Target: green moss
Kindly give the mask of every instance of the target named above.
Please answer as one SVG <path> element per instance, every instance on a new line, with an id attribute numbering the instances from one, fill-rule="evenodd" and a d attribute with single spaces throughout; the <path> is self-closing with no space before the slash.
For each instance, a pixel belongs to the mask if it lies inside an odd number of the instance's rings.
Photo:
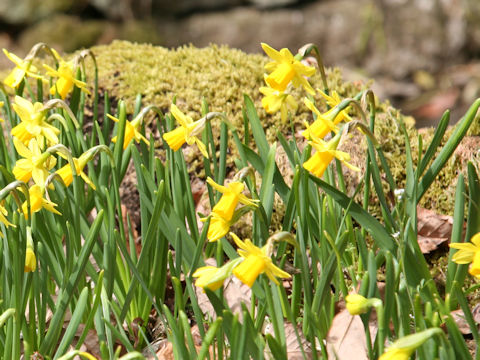
<path id="1" fill-rule="evenodd" d="M 195 119 L 200 116 L 201 102 L 203 98 L 208 102 L 211 111 L 221 111 L 226 113 L 231 122 L 235 124 L 241 134 L 243 129 L 243 119 L 242 110 L 244 93 L 253 99 L 267 134 L 268 141 L 275 141 L 277 129 L 291 135 L 290 125 L 282 123 L 279 115 L 267 115 L 261 105 L 261 95 L 258 88 L 263 85 L 264 64 L 269 60 L 264 55 L 248 54 L 223 46 L 214 45 L 201 49 L 190 46 L 186 46 L 171 50 L 157 46 L 134 44 L 123 41 L 116 41 L 109 45 L 92 47 L 98 62 L 100 87 L 114 97 L 126 101 L 128 110 L 132 112 L 134 100 L 137 94 L 142 94 L 144 104 L 154 104 L 167 112 L 175 95 L 177 99 L 177 105 Z M 414 161 L 418 160 L 418 134 L 412 118 L 404 116 L 387 102 L 378 104 L 375 135 L 382 145 L 383 150 L 399 187 L 404 186 L 405 176 L 405 140 L 399 124 L 400 119 L 405 123 L 413 150 Z M 447 165 L 422 200 L 422 205 L 450 215 L 453 211 L 453 201 L 454 187 L 459 170 L 465 167 L 465 159 L 453 158 Z M 342 97 L 352 97 L 362 90 L 366 89 L 369 84 L 344 82 L 339 69 L 327 69 L 328 84 L 331 90 L 337 90 Z M 365 148 L 363 136 L 354 134 L 351 142 L 345 144 L 345 149 L 352 154 L 353 162 L 360 166 L 364 164 Z M 311 112 L 302 104 L 301 98 L 305 95 L 304 90 L 295 90 L 293 94 L 300 105 L 294 120 L 295 133 L 303 126 L 303 122 L 312 120 Z M 425 150 L 433 135 L 433 128 L 422 132 Z M 315 88 L 323 88 L 318 74 L 309 79 Z M 357 182 L 359 174 L 351 174 L 348 180 L 353 187 Z M 197 163 L 193 159 L 193 169 L 197 168 Z M 477 121 L 473 128 L 480 127 Z M 451 129 L 446 133 L 445 140 L 449 135 Z M 318 103 L 322 103 L 318 95 Z"/>

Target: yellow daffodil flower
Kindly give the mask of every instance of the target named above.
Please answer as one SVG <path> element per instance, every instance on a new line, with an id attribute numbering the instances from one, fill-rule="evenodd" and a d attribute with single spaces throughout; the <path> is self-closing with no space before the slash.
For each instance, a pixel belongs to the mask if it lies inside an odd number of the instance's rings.
<path id="1" fill-rule="evenodd" d="M 36 257 L 33 248 L 27 246 L 25 259 L 24 272 L 34 272 L 36 269 Z"/>
<path id="2" fill-rule="evenodd" d="M 44 141 L 45 137 L 50 145 L 56 145 L 59 141 L 57 136 L 60 132 L 60 130 L 46 122 L 46 115 L 47 111 L 43 109 L 43 104 L 38 102 L 33 103 L 19 96 L 15 96 L 15 102 L 12 106 L 15 112 L 16 112 L 22 121 L 11 130 L 11 135 L 16 137 L 27 146 L 32 138 L 36 138 L 39 145 L 42 149 L 44 146 Z"/>
<path id="3" fill-rule="evenodd" d="M 56 82 L 50 89 L 51 96 L 57 93 L 61 96 L 64 100 L 73 89 L 75 85 L 82 91 L 88 94 L 91 94 L 86 87 L 88 85 L 84 82 L 76 79 L 76 74 L 77 68 L 73 61 L 66 61 L 62 59 L 56 51 L 53 48 L 52 51 L 57 59 L 59 63 L 58 69 L 54 69 L 46 64 L 43 65 L 47 71 L 47 75 L 58 78 Z"/>
<path id="4" fill-rule="evenodd" d="M 405 336 L 397 340 L 392 344 L 390 346 L 385 353 L 380 356 L 378 360 L 408 360 L 415 350 L 431 337 L 438 334 L 442 333 L 442 330 L 439 328 L 431 328 L 420 332 Z"/>
<path id="5" fill-rule="evenodd" d="M 75 167 L 76 174 L 82 177 L 82 178 L 93 190 L 97 190 L 95 186 L 91 180 L 83 171 L 83 170 L 87 163 L 90 159 L 89 153 L 84 153 L 78 159 L 73 157 L 73 160 Z M 67 188 L 73 181 L 73 175 L 72 166 L 68 163 L 55 172 L 62 178 L 62 180 Z"/>
<path id="6" fill-rule="evenodd" d="M 256 207 L 257 205 L 255 200 L 250 199 L 241 193 L 244 189 L 244 184 L 238 181 L 234 181 L 224 186 L 218 184 L 212 179 L 209 176 L 207 179 L 207 183 L 214 188 L 218 192 L 222 193 L 222 196 L 218 202 L 214 207 L 212 211 L 226 220 L 231 220 L 236 207 L 240 201 L 242 204 Z"/>
<path id="7" fill-rule="evenodd" d="M 480 279 L 480 233 L 477 233 L 472 237 L 471 242 L 465 243 L 451 243 L 448 245 L 452 248 L 460 250 L 453 255 L 452 260 L 459 264 L 466 264 L 471 263 L 469 269 L 469 273 L 476 278 Z"/>
<path id="8" fill-rule="evenodd" d="M 333 108 L 338 105 L 340 104 L 343 99 L 341 99 L 337 91 L 333 90 L 332 90 L 330 95 L 328 95 L 318 88 L 317 90 L 322 96 L 325 100 L 327 104 L 330 108 Z M 345 108 L 347 109 L 341 111 L 337 116 L 341 117 L 340 118 L 339 122 L 343 120 L 350 121 L 351 121 L 351 117 L 348 115 L 348 111 L 349 107 Z M 327 113 L 333 110 L 331 109 L 327 112 Z"/>
<path id="9" fill-rule="evenodd" d="M 212 212 L 210 216 L 210 221 L 208 230 L 207 235 L 207 239 L 211 242 L 217 241 L 226 235 L 229 231 L 231 225 L 231 221 L 226 219 L 219 215 L 214 212 Z M 202 218 L 201 221 L 204 222 L 209 218 Z"/>
<path id="10" fill-rule="evenodd" d="M 182 113 L 175 104 L 172 104 L 170 112 L 179 123 L 181 125 L 173 130 L 163 134 L 163 138 L 171 149 L 175 151 L 179 150 L 180 148 L 185 142 L 190 145 L 195 143 L 204 157 L 208 158 L 208 153 L 205 145 L 198 137 L 204 129 L 206 118 L 203 118 L 194 122 L 192 118 Z"/>
<path id="11" fill-rule="evenodd" d="M 4 102 L 2 101 L 0 101 L 0 108 L 3 108 L 4 104 Z M 4 121 L 4 119 L 2 118 L 0 118 L 0 123 L 3 123 Z"/>
<path id="12" fill-rule="evenodd" d="M 27 148 L 21 141 L 14 137 L 13 139 L 14 145 L 19 155 L 23 157 L 23 159 L 18 159 L 12 171 L 16 179 L 27 183 L 32 177 L 36 184 L 44 186 L 46 180 L 49 175 L 49 170 L 53 168 L 56 163 L 56 159 L 47 152 L 42 153 L 36 139 L 31 139 Z"/>
<path id="13" fill-rule="evenodd" d="M 30 204 L 31 208 L 31 212 L 34 213 L 40 211 L 43 207 L 47 210 L 56 214 L 61 215 L 59 211 L 55 209 L 56 204 L 44 198 L 43 199 L 45 188 L 38 185 L 33 185 L 29 190 Z M 25 217 L 28 218 L 28 206 L 26 200 L 22 205 L 22 211 Z"/>
<path id="14" fill-rule="evenodd" d="M 248 239 L 241 241 L 234 233 L 230 233 L 239 248 L 237 251 L 244 260 L 237 266 L 233 270 L 233 274 L 241 281 L 248 286 L 251 287 L 260 274 L 264 273 L 276 284 L 280 284 L 276 278 L 276 277 L 285 278 L 290 278 L 290 275 L 273 264 L 272 260 L 267 254 L 267 247 L 265 246 L 260 249 L 256 246 Z"/>
<path id="15" fill-rule="evenodd" d="M 4 82 L 6 85 L 12 88 L 17 88 L 22 81 L 27 75 L 31 77 L 39 79 L 44 79 L 41 75 L 36 74 L 37 70 L 38 71 L 36 67 L 32 65 L 32 62 L 21 59 L 13 53 L 9 53 L 6 49 L 3 49 L 4 54 L 6 55 L 9 60 L 13 62 L 16 66 L 9 74 L 5 79 Z"/>
<path id="16" fill-rule="evenodd" d="M 196 286 L 205 289 L 209 289 L 213 291 L 217 290 L 223 286 L 224 280 L 232 274 L 232 270 L 244 259 L 240 258 L 236 258 L 219 268 L 212 266 L 206 266 L 198 268 L 192 275 L 192 277 L 198 278 L 195 283 Z"/>
<path id="17" fill-rule="evenodd" d="M 6 216 L 8 215 L 8 211 L 5 208 L 5 207 L 0 204 L 0 222 L 2 222 L 6 227 L 10 227 L 9 226 L 15 227 L 15 225 L 8 221 L 7 217 Z M 1 232 L 0 234 L 1 236 Z"/>
<path id="18" fill-rule="evenodd" d="M 150 143 L 139 131 L 141 127 L 141 122 L 143 115 L 141 116 L 139 115 L 132 120 L 132 122 L 126 121 L 124 138 L 123 149 L 125 150 L 133 138 L 138 143 L 143 140 L 149 147 Z M 118 123 L 119 119 L 109 114 L 106 115 L 114 121 Z M 112 142 L 116 144 L 117 136 L 116 136 L 112 138 Z"/>
<path id="19" fill-rule="evenodd" d="M 345 296 L 346 306 L 347 309 L 351 315 L 359 315 L 367 312 L 370 307 L 374 306 L 381 305 L 381 300 L 376 298 L 368 299 L 361 295 L 356 293 L 352 293 Z"/>
<path id="20" fill-rule="evenodd" d="M 313 174 L 318 177 L 322 177 L 323 174 L 332 160 L 336 158 L 342 162 L 346 166 L 355 171 L 361 170 L 347 162 L 350 160 L 350 156 L 348 153 L 336 150 L 339 142 L 341 133 L 339 133 L 331 140 L 327 143 L 319 139 L 315 139 L 309 142 L 314 148 L 316 151 L 314 155 L 309 158 L 303 165 L 304 168 Z"/>
<path id="21" fill-rule="evenodd" d="M 205 266 L 199 268 L 194 272 L 192 276 L 198 278 L 195 283 L 196 287 L 207 288 L 213 291 L 218 289 L 223 286 L 223 281 L 224 283 L 225 278 L 221 278 L 212 282 L 212 279 L 218 274 L 220 269 L 214 266 Z"/>
<path id="22" fill-rule="evenodd" d="M 263 42 L 261 45 L 267 55 L 275 61 L 266 64 L 265 69 L 270 73 L 266 78 L 266 82 L 273 89 L 284 92 L 290 82 L 296 87 L 303 86 L 307 92 L 313 95 L 315 91 L 304 77 L 305 76 L 309 77 L 315 74 L 315 68 L 307 66 L 303 64 L 293 56 L 291 52 L 286 48 L 284 48 L 279 51 L 275 50 Z"/>
<path id="23" fill-rule="evenodd" d="M 317 115 L 317 119 L 301 133 L 307 139 L 314 137 L 321 139 L 323 139 L 328 133 L 333 132 L 338 133 L 338 127 L 336 126 L 343 118 L 339 116 L 340 115 L 333 111 L 334 109 L 329 110 L 327 113 L 322 114 L 309 99 L 305 98 L 304 102 L 308 109 Z"/>
<path id="24" fill-rule="evenodd" d="M 278 112 L 280 109 L 281 115 L 281 120 L 286 123 L 288 111 L 289 110 L 293 111 L 291 112 L 296 112 L 298 105 L 292 95 L 273 89 L 269 87 L 260 87 L 260 92 L 265 95 L 262 99 L 262 105 L 265 109 L 267 113 L 272 114 Z"/>

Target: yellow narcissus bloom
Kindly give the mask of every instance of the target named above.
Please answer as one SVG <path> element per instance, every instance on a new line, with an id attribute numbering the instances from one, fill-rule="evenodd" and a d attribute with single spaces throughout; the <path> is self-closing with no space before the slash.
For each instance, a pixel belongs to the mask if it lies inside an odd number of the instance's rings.
<path id="1" fill-rule="evenodd" d="M 476 278 L 480 279 L 480 233 L 476 233 L 471 239 L 471 242 L 465 243 L 451 243 L 448 245 L 452 248 L 460 250 L 453 255 L 452 260 L 459 264 L 466 264 L 471 263 L 469 269 L 469 273 Z"/>
<path id="2" fill-rule="evenodd" d="M 15 96 L 15 102 L 12 106 L 14 110 L 20 118 L 21 122 L 11 130 L 11 135 L 16 137 L 27 146 L 32 138 L 36 138 L 41 148 L 44 148 L 44 139 L 46 138 L 49 144 L 52 145 L 58 144 L 59 141 L 57 136 L 60 132 L 60 130 L 46 122 L 46 116 L 47 110 L 43 110 L 43 104 L 38 102 L 33 103 L 19 96 Z"/>
<path id="3" fill-rule="evenodd" d="M 399 339 L 392 343 L 385 353 L 380 356 L 378 360 L 408 360 L 415 350 L 431 337 L 438 334 L 442 334 L 442 330 L 439 328 L 431 328 L 420 332 L 405 336 Z"/>
<path id="4" fill-rule="evenodd" d="M 77 175 L 81 176 L 84 181 L 94 190 L 96 190 L 95 186 L 91 180 L 83 171 L 83 170 L 87 163 L 90 159 L 90 155 L 88 153 L 84 153 L 78 159 L 73 157 L 73 162 L 75 166 L 75 170 Z M 58 170 L 56 172 L 62 179 L 66 187 L 70 186 L 73 181 L 73 175 L 72 166 L 68 163 Z"/>
<path id="5" fill-rule="evenodd" d="M 332 160 L 336 158 L 342 162 L 346 166 L 355 171 L 361 170 L 347 162 L 350 160 L 350 156 L 348 153 L 336 150 L 339 142 L 341 133 L 338 133 L 333 139 L 328 142 L 325 142 L 319 139 L 315 139 L 309 142 L 314 148 L 316 151 L 314 155 L 309 158 L 303 165 L 304 168 L 313 174 L 318 177 L 322 177 L 323 174 Z"/>
<path id="6" fill-rule="evenodd" d="M 34 272 L 36 269 L 36 257 L 33 248 L 29 246 L 27 246 L 25 259 L 24 272 Z"/>
<path id="7" fill-rule="evenodd" d="M 143 140 L 149 147 L 150 143 L 139 131 L 141 127 L 142 114 L 138 116 L 134 118 L 131 122 L 126 119 L 125 130 L 123 148 L 125 150 L 133 138 L 138 143 Z M 119 122 L 119 119 L 109 114 L 106 115 L 115 122 Z M 116 136 L 112 138 L 112 142 L 116 144 L 117 138 Z"/>
<path id="8" fill-rule="evenodd" d="M 275 61 L 266 64 L 265 69 L 270 73 L 265 80 L 270 87 L 276 90 L 284 92 L 290 82 L 296 87 L 303 86 L 307 92 L 313 95 L 315 91 L 304 77 L 305 76 L 309 77 L 315 74 L 315 68 L 307 66 L 303 64 L 293 56 L 291 52 L 286 48 L 284 48 L 279 51 L 275 50 L 263 42 L 261 45 L 267 55 Z"/>
<path id="9" fill-rule="evenodd" d="M 197 269 L 191 276 L 198 278 L 195 283 L 196 287 L 207 288 L 211 290 L 214 291 L 222 287 L 225 278 L 221 278 L 215 281 L 211 281 L 218 273 L 220 269 L 214 266 L 205 266 Z"/>
<path id="10" fill-rule="evenodd" d="M 317 89 L 322 96 L 325 100 L 328 106 L 332 108 L 340 104 L 342 100 L 339 95 L 337 91 L 333 90 L 332 90 L 330 95 L 328 95 L 321 90 Z M 341 111 L 338 116 L 342 119 L 338 121 L 341 121 L 345 119 L 347 122 L 352 120 L 348 114 L 348 111 L 349 107 L 345 108 L 347 109 Z M 333 109 L 330 109 L 327 113 L 331 111 Z"/>
<path id="11" fill-rule="evenodd" d="M 222 196 L 218 202 L 211 211 L 214 212 L 218 215 L 227 220 L 231 220 L 236 207 L 240 201 L 242 204 L 256 207 L 257 205 L 255 200 L 249 198 L 242 194 L 242 192 L 244 189 L 244 183 L 237 181 L 233 181 L 228 184 L 224 186 L 218 184 L 212 179 L 209 176 L 207 179 L 207 183 L 214 188 L 218 192 L 222 193 Z"/>
<path id="12" fill-rule="evenodd" d="M 241 241 L 234 233 L 230 233 L 239 248 L 237 251 L 244 260 L 237 266 L 233 270 L 233 274 L 241 281 L 248 286 L 251 287 L 260 274 L 264 273 L 276 284 L 280 284 L 276 278 L 276 277 L 285 278 L 290 278 L 290 275 L 273 264 L 272 259 L 266 254 L 267 247 L 265 246 L 260 249 L 256 246 L 248 239 Z"/>
<path id="13" fill-rule="evenodd" d="M 31 139 L 27 148 L 21 141 L 14 137 L 13 139 L 14 145 L 19 155 L 23 157 L 23 159 L 18 159 L 12 171 L 16 179 L 27 183 L 32 177 L 36 184 L 44 186 L 46 180 L 49 175 L 49 170 L 53 168 L 56 163 L 56 159 L 47 152 L 42 153 L 36 139 Z"/>
<path id="14" fill-rule="evenodd" d="M 236 258 L 219 268 L 212 266 L 206 266 L 198 268 L 191 276 L 198 278 L 195 283 L 196 286 L 205 289 L 209 289 L 213 291 L 218 289 L 223 286 L 224 280 L 232 274 L 232 270 L 244 259 L 241 258 Z"/>
<path id="15" fill-rule="evenodd" d="M 9 74 L 5 79 L 4 82 L 6 85 L 12 88 L 17 88 L 22 81 L 27 75 L 31 77 L 39 79 L 43 79 L 41 75 L 36 74 L 37 70 L 35 66 L 32 65 L 31 61 L 28 61 L 21 59 L 13 53 L 9 53 L 6 49 L 3 49 L 4 54 L 6 55 L 9 60 L 13 62 L 16 66 Z"/>
<path id="16" fill-rule="evenodd" d="M 208 230 L 207 235 L 207 239 L 211 242 L 217 241 L 223 237 L 227 234 L 230 228 L 231 224 L 230 219 L 227 220 L 214 212 L 212 212 L 210 217 L 210 221 Z M 209 218 L 202 218 L 201 221 L 204 222 Z"/>
<path id="17" fill-rule="evenodd" d="M 262 99 L 262 105 L 265 109 L 267 113 L 272 114 L 281 111 L 281 120 L 286 123 L 288 111 L 289 110 L 293 111 L 291 112 L 296 112 L 298 105 L 292 95 L 273 89 L 269 87 L 260 87 L 260 92 L 265 95 Z"/>
<path id="18" fill-rule="evenodd" d="M 6 227 L 10 226 L 15 227 L 15 225 L 8 221 L 7 217 L 6 216 L 8 215 L 8 211 L 0 204 L 0 222 L 2 222 Z M 0 234 L 1 236 L 1 232 Z"/>
<path id="19" fill-rule="evenodd" d="M 55 209 L 56 204 L 44 198 L 43 197 L 45 192 L 44 187 L 37 185 L 33 185 L 35 186 L 30 187 L 29 192 L 31 211 L 32 213 L 37 212 L 44 208 L 47 210 L 56 214 L 61 215 L 59 211 Z M 22 211 L 25 217 L 28 218 L 28 206 L 26 200 L 22 205 Z"/>
<path id="20" fill-rule="evenodd" d="M 352 294 L 347 295 L 345 299 L 346 301 L 346 307 L 350 314 L 353 315 L 359 315 L 364 313 L 367 312 L 370 307 L 370 303 L 368 299 L 361 295 L 352 293 Z"/>
<path id="21" fill-rule="evenodd" d="M 321 139 L 325 137 L 328 133 L 333 132 L 337 133 L 338 129 L 336 125 L 343 119 L 339 116 L 336 116 L 336 113 L 332 112 L 333 109 L 326 113 L 322 114 L 319 111 L 315 106 L 309 99 L 305 98 L 304 102 L 308 109 L 317 115 L 317 119 L 301 133 L 307 139 L 315 137 Z"/>
<path id="22" fill-rule="evenodd" d="M 347 309 L 351 315 L 359 315 L 364 313 L 368 311 L 370 307 L 374 306 L 378 306 L 382 304 L 381 300 L 377 298 L 370 298 L 368 299 L 361 295 L 356 293 L 352 293 L 345 296 L 346 306 Z"/>
<path id="23" fill-rule="evenodd" d="M 190 145 L 196 144 L 202 154 L 206 158 L 208 158 L 208 153 L 205 145 L 198 137 L 203 130 L 206 122 L 206 118 L 203 118 L 194 122 L 192 118 L 182 113 L 175 104 L 172 104 L 170 112 L 179 123 L 181 125 L 173 130 L 163 134 L 163 138 L 171 149 L 175 151 L 179 150 L 180 148 L 185 142 Z"/>
<path id="24" fill-rule="evenodd" d="M 56 70 L 49 66 L 45 64 L 43 66 L 47 71 L 47 75 L 58 78 L 56 82 L 50 89 L 51 96 L 57 93 L 61 96 L 64 100 L 73 89 L 75 85 L 82 91 L 88 94 L 91 94 L 86 88 L 87 84 L 84 82 L 76 79 L 76 74 L 77 68 L 73 61 L 66 61 L 62 59 L 56 51 L 53 48 L 52 51 L 59 62 L 58 70 Z"/>

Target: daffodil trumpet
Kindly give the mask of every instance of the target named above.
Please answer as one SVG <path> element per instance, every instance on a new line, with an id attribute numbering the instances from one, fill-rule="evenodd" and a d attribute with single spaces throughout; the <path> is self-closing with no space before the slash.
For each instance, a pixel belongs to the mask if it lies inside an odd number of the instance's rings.
<path id="1" fill-rule="evenodd" d="M 244 241 L 240 240 L 234 233 L 230 232 L 230 236 L 232 237 L 239 248 L 237 251 L 244 260 L 233 270 L 233 274 L 241 281 L 248 286 L 251 287 L 260 274 L 265 273 L 269 279 L 278 285 L 279 283 L 276 277 L 283 278 L 291 278 L 290 274 L 289 274 L 273 264 L 271 257 L 272 246 L 266 245 L 261 248 L 256 247 L 248 238 Z"/>
<path id="2" fill-rule="evenodd" d="M 38 102 L 33 103 L 19 96 L 15 96 L 15 101 L 12 105 L 12 107 L 21 120 L 19 124 L 12 128 L 11 135 L 17 138 L 27 146 L 32 138 L 36 138 L 37 141 L 41 149 L 44 149 L 45 139 L 49 145 L 59 144 L 58 135 L 60 134 L 60 130 L 46 121 L 46 115 L 47 111 L 42 103 Z"/>
<path id="3" fill-rule="evenodd" d="M 31 227 L 27 225 L 26 230 L 26 252 L 24 266 L 24 272 L 34 272 L 36 269 L 37 263 L 35 254 L 34 249 L 34 245 L 32 236 Z"/>
<path id="4" fill-rule="evenodd" d="M 206 266 L 198 268 L 191 276 L 197 278 L 195 285 L 204 289 L 208 289 L 214 291 L 218 289 L 223 286 L 225 279 L 231 276 L 234 268 L 243 261 L 243 258 L 239 257 L 226 263 L 222 267 L 218 268 L 214 266 Z"/>
<path id="5" fill-rule="evenodd" d="M 18 88 L 26 76 L 28 76 L 45 81 L 41 75 L 37 74 L 37 69 L 32 63 L 32 59 L 21 59 L 14 54 L 9 52 L 5 49 L 3 49 L 5 56 L 16 65 L 15 67 L 8 75 L 4 80 L 4 83 L 8 86 L 15 89 Z"/>
<path id="6" fill-rule="evenodd" d="M 441 329 L 435 327 L 416 333 L 404 336 L 405 337 L 400 338 L 390 345 L 386 351 L 379 358 L 379 360 L 408 360 L 415 351 L 418 348 L 431 337 L 436 335 L 446 337 Z"/>
<path id="7" fill-rule="evenodd" d="M 261 45 L 265 52 L 273 61 L 266 64 L 265 68 L 269 74 L 265 79 L 270 88 L 274 89 L 281 92 L 285 91 L 288 85 L 292 83 L 294 87 L 302 87 L 309 93 L 313 95 L 316 93 L 305 77 L 309 77 L 315 74 L 315 68 L 300 63 L 301 55 L 294 57 L 290 51 L 286 48 L 282 48 L 279 52 L 263 42 Z"/>
<path id="8" fill-rule="evenodd" d="M 317 151 L 303 164 L 303 167 L 317 177 L 322 177 L 323 174 L 332 160 L 336 158 L 353 171 L 360 171 L 360 169 L 349 163 L 350 155 L 345 152 L 337 150 L 343 136 L 346 132 L 344 131 L 345 125 L 340 132 L 333 138 L 330 141 L 326 142 L 315 137 L 311 131 L 310 134 L 314 139 L 308 143 Z"/>
<path id="9" fill-rule="evenodd" d="M 65 99 L 69 93 L 73 91 L 74 87 L 76 87 L 85 93 L 90 94 L 90 91 L 86 88 L 87 84 L 83 81 L 77 79 L 78 60 L 75 57 L 74 61 L 67 61 L 63 60 L 57 52 L 53 49 L 51 49 L 58 62 L 57 68 L 55 69 L 45 64 L 43 66 L 47 71 L 47 75 L 57 78 L 56 82 L 52 86 L 50 89 L 50 94 L 53 95 L 59 94 L 62 99 Z"/>

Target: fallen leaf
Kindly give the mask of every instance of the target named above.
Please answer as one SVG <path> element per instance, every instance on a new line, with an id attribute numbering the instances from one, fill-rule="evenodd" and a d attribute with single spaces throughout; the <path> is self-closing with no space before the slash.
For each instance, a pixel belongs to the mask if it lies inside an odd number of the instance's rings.
<path id="1" fill-rule="evenodd" d="M 313 355 L 310 343 L 307 341 L 300 327 L 297 326 L 297 331 L 299 336 L 298 340 L 296 334 L 294 324 L 287 322 L 284 325 L 285 338 L 287 351 L 287 358 L 290 360 L 303 360 L 304 358 L 302 352 L 302 348 L 305 354 L 306 359 L 312 359 Z M 265 334 L 275 335 L 273 328 L 270 324 L 265 327 Z M 266 358 L 273 359 L 273 356 L 267 346 L 265 353 Z"/>
<path id="2" fill-rule="evenodd" d="M 436 212 L 417 206 L 418 243 L 423 254 L 426 254 L 437 249 L 441 244 L 449 240 L 451 235 L 453 223 L 453 217 L 445 215 L 437 214 Z"/>
<path id="3" fill-rule="evenodd" d="M 480 304 L 478 304 L 473 308 L 472 313 L 474 321 L 478 324 L 480 324 Z"/>
<path id="4" fill-rule="evenodd" d="M 464 312 L 460 309 L 451 312 L 452 317 L 456 324 L 462 334 L 467 335 L 471 334 L 472 333 L 470 328 L 465 318 Z"/>
<path id="5" fill-rule="evenodd" d="M 363 323 L 360 316 L 353 316 L 345 309 L 336 314 L 328 333 L 326 341 L 328 355 L 330 359 L 347 360 L 353 359 L 358 360 L 368 360 L 365 330 Z M 370 322 L 369 326 L 372 339 L 374 339 L 377 331 L 377 327 L 374 322 Z"/>

